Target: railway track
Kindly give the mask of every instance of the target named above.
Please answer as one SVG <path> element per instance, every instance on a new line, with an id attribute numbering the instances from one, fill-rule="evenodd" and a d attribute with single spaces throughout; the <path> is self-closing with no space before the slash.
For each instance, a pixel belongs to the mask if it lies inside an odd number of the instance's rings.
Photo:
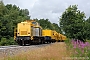
<path id="1" fill-rule="evenodd" d="M 11 45 L 9 46 L 0 46 L 0 50 L 1 49 L 13 48 L 18 47 L 18 45 Z"/>
<path id="2" fill-rule="evenodd" d="M 4 46 L 0 46 L 0 50 L 2 49 L 6 49 L 13 48 L 11 49 L 16 48 L 20 48 L 27 47 L 25 48 L 30 47 L 41 47 L 46 46 L 51 44 L 39 44 L 40 45 L 36 45 L 24 46 L 14 45 Z M 50 43 L 52 44 L 54 43 Z"/>
<path id="3" fill-rule="evenodd" d="M 0 46 L 0 57 L 6 56 L 10 55 L 8 56 L 12 56 L 22 52 L 26 52 L 27 51 L 32 50 L 43 47 L 53 44 L 55 43 L 50 43 L 52 44 L 44 44 L 36 45 L 24 46 L 15 45 L 5 46 Z"/>

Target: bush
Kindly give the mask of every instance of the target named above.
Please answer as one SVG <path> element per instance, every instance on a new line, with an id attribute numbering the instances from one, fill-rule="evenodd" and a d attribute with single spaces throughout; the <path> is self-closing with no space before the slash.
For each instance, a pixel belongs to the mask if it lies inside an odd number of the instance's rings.
<path id="1" fill-rule="evenodd" d="M 16 43 L 13 38 L 14 37 L 9 38 L 11 39 L 1 38 L 0 45 L 3 46 L 11 45 L 15 45 Z"/>
<path id="2" fill-rule="evenodd" d="M 13 37 L 12 37 L 7 41 L 9 41 L 9 45 L 16 45 L 18 43 L 15 42 Z"/>
<path id="3" fill-rule="evenodd" d="M 3 46 L 8 45 L 8 40 L 5 38 L 1 38 L 0 45 Z"/>

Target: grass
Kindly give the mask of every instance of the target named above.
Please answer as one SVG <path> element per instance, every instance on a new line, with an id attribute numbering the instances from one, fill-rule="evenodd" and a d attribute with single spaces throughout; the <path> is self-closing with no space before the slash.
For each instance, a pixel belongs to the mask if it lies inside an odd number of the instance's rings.
<path id="1" fill-rule="evenodd" d="M 63 57 L 63 60 L 67 59 L 70 60 L 70 59 L 73 60 L 73 59 L 80 60 L 78 59 L 85 60 L 89 60 L 90 58 L 90 51 L 89 53 L 90 50 L 87 49 L 90 49 L 88 46 L 87 46 L 83 48 L 81 47 L 83 46 L 80 47 L 81 49 L 78 48 L 79 47 L 79 45 L 74 45 L 76 46 L 78 47 L 76 48 L 77 47 L 73 47 L 75 46 L 71 43 L 73 42 L 69 39 L 68 38 L 65 42 L 55 43 L 44 47 L 40 47 L 32 50 L 29 50 L 25 52 L 23 51 L 13 56 L 4 56 L 4 59 L 2 60 L 62 60 Z M 82 54 L 82 49 L 84 52 Z"/>
<path id="2" fill-rule="evenodd" d="M 86 41 L 90 43 L 90 40 L 86 40 Z"/>
<path id="3" fill-rule="evenodd" d="M 26 52 L 22 52 L 14 56 L 12 56 L 10 57 L 11 56 L 6 57 L 5 56 L 3 60 L 62 60 L 62 58 L 66 57 L 70 57 L 71 54 L 70 53 L 66 48 L 66 44 L 63 42 L 59 42 L 61 43 L 57 43 L 53 44 L 43 47 L 38 48 L 33 50 L 29 50 Z"/>
<path id="4" fill-rule="evenodd" d="M 72 59 L 77 59 L 80 60 L 78 59 L 85 60 L 89 60 L 90 58 L 90 42 L 89 44 L 90 40 L 84 43 L 78 40 L 77 41 L 71 40 L 67 40 L 66 42 L 68 50 L 71 50 L 72 55 L 70 56 L 74 58 Z"/>

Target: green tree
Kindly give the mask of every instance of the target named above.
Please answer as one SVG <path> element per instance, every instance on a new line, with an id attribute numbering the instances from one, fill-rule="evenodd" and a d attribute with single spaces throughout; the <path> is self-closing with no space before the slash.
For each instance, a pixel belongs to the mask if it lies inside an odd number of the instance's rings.
<path id="1" fill-rule="evenodd" d="M 90 16 L 85 22 L 85 30 L 87 35 L 86 35 L 88 40 L 90 40 Z"/>
<path id="2" fill-rule="evenodd" d="M 58 32 L 58 33 L 62 33 L 61 30 L 61 28 L 57 25 L 59 24 L 53 23 L 52 22 L 53 30 L 54 30 Z"/>
<path id="3" fill-rule="evenodd" d="M 18 23 L 25 20 L 30 20 L 29 11 L 26 9 L 21 9 L 15 5 L 10 4 L 4 5 L 4 4 L 1 0 L 0 3 L 0 39 L 2 43 L 3 41 L 1 40 L 9 40 L 12 36 L 13 38 L 14 33 L 14 29 L 17 25 L 17 23 Z M 5 39 L 2 39 L 3 38 Z M 14 41 L 14 40 L 13 39 L 13 41 Z"/>
<path id="4" fill-rule="evenodd" d="M 40 22 L 40 26 L 44 29 L 49 29 L 54 30 L 60 33 L 61 33 L 61 30 L 59 26 L 57 25 L 59 24 L 53 23 L 52 23 L 48 20 L 50 19 L 39 19 L 41 20 L 35 19 L 39 24 Z"/>
<path id="5" fill-rule="evenodd" d="M 73 38 L 82 40 L 86 39 L 85 32 L 85 28 L 84 30 L 85 26 L 85 16 L 84 12 L 80 12 L 80 10 L 78 10 L 77 5 L 71 5 L 73 6 L 70 5 L 65 11 L 65 13 L 64 11 L 60 19 L 60 27 L 62 28 L 63 32 L 66 32 L 64 33 L 68 36 L 66 37 Z"/>
<path id="6" fill-rule="evenodd" d="M 12 29 L 16 27 L 17 23 L 18 23 L 25 20 L 29 20 L 30 19 L 29 12 L 27 9 L 21 9 L 15 5 L 9 4 L 8 4 L 5 6 L 2 1 L 0 4 L 0 26 L 1 30 L 0 28 L 1 34 L 0 32 L 1 36 L 2 36 L 9 39 L 11 36 L 12 38 L 14 34 L 13 33 L 14 30 Z M 1 39 L 1 38 L 0 37 L 0 39 Z"/>
<path id="7" fill-rule="evenodd" d="M 41 19 L 36 21 L 39 23 L 41 24 L 39 25 L 41 25 L 43 29 L 52 29 L 51 25 L 51 21 L 50 23 L 49 19 Z"/>

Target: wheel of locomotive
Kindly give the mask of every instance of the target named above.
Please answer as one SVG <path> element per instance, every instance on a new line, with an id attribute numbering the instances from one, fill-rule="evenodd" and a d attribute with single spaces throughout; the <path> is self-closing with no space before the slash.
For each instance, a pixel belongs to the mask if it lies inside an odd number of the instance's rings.
<path id="1" fill-rule="evenodd" d="M 48 43 L 51 43 L 51 40 L 49 40 Z"/>
<path id="2" fill-rule="evenodd" d="M 51 43 L 51 41 L 48 42 Z"/>
<path id="3" fill-rule="evenodd" d="M 46 41 L 46 44 L 48 44 L 48 41 Z"/>
<path id="4" fill-rule="evenodd" d="M 56 41 L 57 40 L 52 41 L 55 43 Z"/>
<path id="5" fill-rule="evenodd" d="M 60 41 L 63 42 L 63 40 Z"/>
<path id="6" fill-rule="evenodd" d="M 49 44 L 49 41 L 46 43 Z"/>
<path id="7" fill-rule="evenodd" d="M 41 44 L 41 40 L 40 38 L 38 44 Z"/>
<path id="8" fill-rule="evenodd" d="M 30 40 L 26 40 L 25 42 L 24 40 L 24 46 L 26 46 L 27 44 L 27 46 L 31 45 L 31 44 Z"/>
<path id="9" fill-rule="evenodd" d="M 53 41 L 50 42 L 53 43 Z"/>
<path id="10" fill-rule="evenodd" d="M 22 40 L 22 46 L 25 46 L 26 45 L 24 40 Z"/>
<path id="11" fill-rule="evenodd" d="M 60 40 L 57 41 L 60 42 Z"/>
<path id="12" fill-rule="evenodd" d="M 43 41 L 43 44 L 45 44 L 45 41 Z"/>
<path id="13" fill-rule="evenodd" d="M 42 39 L 41 42 L 42 45 L 44 43 Z"/>
<path id="14" fill-rule="evenodd" d="M 59 41 L 62 42 L 62 40 Z"/>
<path id="15" fill-rule="evenodd" d="M 64 42 L 64 40 L 61 41 Z"/>
<path id="16" fill-rule="evenodd" d="M 29 41 L 29 47 L 31 45 L 31 41 Z"/>
<path id="17" fill-rule="evenodd" d="M 21 47 L 22 45 L 22 41 L 19 41 L 18 43 Z"/>

